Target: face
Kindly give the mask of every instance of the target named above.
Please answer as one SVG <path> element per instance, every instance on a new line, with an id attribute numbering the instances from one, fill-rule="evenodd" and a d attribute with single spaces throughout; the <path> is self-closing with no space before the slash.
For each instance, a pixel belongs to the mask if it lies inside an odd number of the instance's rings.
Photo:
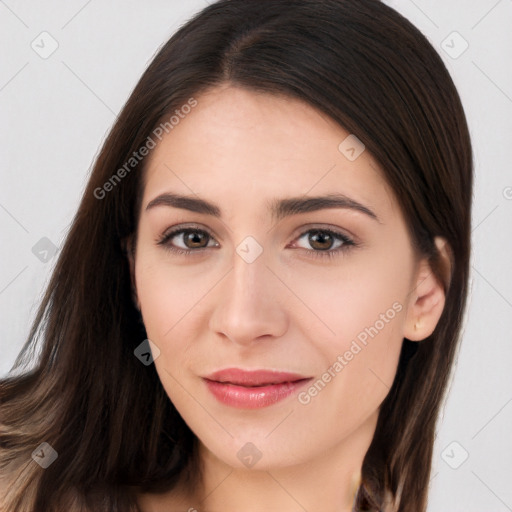
<path id="1" fill-rule="evenodd" d="M 409 324 L 408 311 L 419 268 L 401 211 L 374 158 L 353 139 L 331 119 L 300 101 L 225 86 L 213 89 L 197 98 L 197 104 L 154 148 L 147 163 L 133 266 L 136 295 L 149 338 L 159 352 L 154 365 L 169 397 L 208 453 L 232 467 L 246 467 L 251 456 L 261 457 L 258 467 L 268 468 L 301 463 L 371 440 L 380 404 L 386 396 L 395 376 L 402 341 Z M 311 201 L 328 195 L 339 202 Z M 170 195 L 188 197 L 180 201 Z"/>

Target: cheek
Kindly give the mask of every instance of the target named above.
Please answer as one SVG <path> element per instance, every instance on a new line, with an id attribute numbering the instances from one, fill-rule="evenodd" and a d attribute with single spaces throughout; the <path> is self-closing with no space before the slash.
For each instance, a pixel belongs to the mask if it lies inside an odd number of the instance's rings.
<path id="1" fill-rule="evenodd" d="M 190 268 L 174 265 L 168 262 L 164 251 L 158 252 L 143 249 L 137 257 L 137 263 L 135 269 L 135 278 L 138 297 L 141 305 L 141 309 L 148 336 L 152 335 L 157 340 L 162 340 L 170 338 L 176 326 L 184 320 L 188 321 L 189 313 L 193 311 L 194 307 L 207 292 L 211 286 L 194 271 Z"/>
<path id="2" fill-rule="evenodd" d="M 323 373 L 318 376 L 329 382 L 324 386 L 321 382 L 309 391 L 305 389 L 304 403 L 311 399 L 317 401 L 316 406 L 321 408 L 330 404 L 342 415 L 357 415 L 359 419 L 375 410 L 386 396 L 393 382 L 403 341 L 403 326 L 406 309 L 405 305 L 410 289 L 410 273 L 412 269 L 412 261 L 406 257 L 398 261 L 390 254 L 380 253 L 379 264 L 364 258 L 342 270 L 315 279 L 314 284 L 310 281 L 302 281 L 301 297 L 308 297 L 310 308 L 316 312 L 323 322 L 315 321 L 308 333 L 308 339 L 313 340 L 317 359 L 323 362 Z"/>
<path id="3" fill-rule="evenodd" d="M 187 359 L 189 354 L 190 344 L 193 334 L 184 332 L 193 313 L 189 305 L 194 303 L 193 298 L 187 298 L 187 292 L 173 270 L 162 268 L 161 264 L 151 264 L 141 258 L 139 266 L 136 270 L 137 289 L 143 320 L 148 338 L 159 348 L 160 353 L 154 362 L 155 368 L 167 394 L 174 403 L 180 403 L 179 387 L 176 383 L 183 382 L 182 372 L 188 365 Z"/>
<path id="4" fill-rule="evenodd" d="M 137 292 L 141 307 L 142 314 L 148 337 L 156 342 L 163 339 L 175 321 L 173 313 L 178 308 L 178 294 L 173 292 L 174 288 L 164 274 L 155 266 L 142 263 L 136 268 L 136 274 Z"/>
<path id="5" fill-rule="evenodd" d="M 182 381 L 193 360 L 196 364 L 207 356 L 197 352 L 197 340 L 201 338 L 207 326 L 208 317 L 204 309 L 208 302 L 208 297 L 219 277 L 200 272 L 195 268 L 170 264 L 166 259 L 165 253 L 161 254 L 149 250 L 140 253 L 135 270 L 135 277 L 143 320 L 148 338 L 160 349 L 160 356 L 155 361 L 156 368 L 167 391 L 174 389 L 172 376 Z"/>
<path id="6" fill-rule="evenodd" d="M 300 324 L 305 324 L 306 315 L 309 322 L 308 337 L 323 346 L 328 353 L 348 349 L 351 341 L 358 338 L 364 343 L 367 330 L 374 327 L 383 334 L 379 338 L 392 339 L 400 336 L 402 321 L 401 311 L 405 310 L 405 305 L 410 289 L 410 276 L 412 265 L 405 249 L 400 260 L 394 258 L 392 253 L 374 251 L 340 260 L 338 267 L 291 269 L 284 279 L 287 283 L 292 283 L 293 291 L 301 300 L 309 311 L 299 305 L 295 309 L 300 309 L 301 313 L 289 311 L 294 320 Z M 396 331 L 392 337 L 392 328 Z M 389 344 L 384 340 L 383 345 Z"/>
<path id="7" fill-rule="evenodd" d="M 348 294 L 343 296 L 344 308 L 332 301 L 329 322 L 337 336 L 315 337 L 312 332 L 309 336 L 314 342 L 314 350 L 310 355 L 310 359 L 323 362 L 319 366 L 320 370 L 309 388 L 306 388 L 298 398 L 300 403 L 305 406 L 304 413 L 307 418 L 330 418 L 329 425 L 324 427 L 335 437 L 348 434 L 378 410 L 380 405 L 389 392 L 395 376 L 403 339 L 402 326 L 404 309 L 400 301 L 393 301 L 396 297 L 395 293 L 380 293 L 374 282 L 374 287 L 368 288 L 364 294 L 361 289 L 353 289 L 360 295 Z M 323 314 L 327 315 L 328 310 L 324 309 Z"/>

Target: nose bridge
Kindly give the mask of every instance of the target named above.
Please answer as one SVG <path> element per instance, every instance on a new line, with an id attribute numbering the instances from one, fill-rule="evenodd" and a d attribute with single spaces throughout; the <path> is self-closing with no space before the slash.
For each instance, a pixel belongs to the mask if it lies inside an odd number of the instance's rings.
<path id="1" fill-rule="evenodd" d="M 253 305 L 256 307 L 259 300 L 264 301 L 267 294 L 265 290 L 272 286 L 274 284 L 269 282 L 272 276 L 267 267 L 267 259 L 263 252 L 259 255 L 255 255 L 254 248 L 249 245 L 249 250 L 247 250 L 248 243 L 244 242 L 238 246 L 233 261 L 233 269 L 231 277 L 233 281 L 233 298 L 243 302 L 248 301 L 245 307 Z"/>
<path id="2" fill-rule="evenodd" d="M 256 246 L 255 241 L 245 239 L 236 247 L 236 252 L 233 256 L 233 267 L 225 279 L 212 316 L 211 328 L 235 342 L 244 343 L 265 335 L 277 336 L 281 335 L 286 326 L 286 316 L 278 301 L 278 288 L 275 276 L 267 267 L 267 259 L 261 245 Z"/>

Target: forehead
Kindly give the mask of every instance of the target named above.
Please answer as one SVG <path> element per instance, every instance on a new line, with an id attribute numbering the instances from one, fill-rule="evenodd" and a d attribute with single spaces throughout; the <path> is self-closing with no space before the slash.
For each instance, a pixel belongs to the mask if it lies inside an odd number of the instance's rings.
<path id="1" fill-rule="evenodd" d="M 328 193 L 342 193 L 362 203 L 371 203 L 377 211 L 395 210 L 396 205 L 391 191 L 378 164 L 369 152 L 363 149 L 354 137 L 328 116 L 308 104 L 297 99 L 251 91 L 228 84 L 210 90 L 195 98 L 198 104 L 186 114 L 181 115 L 178 123 L 173 126 L 152 151 L 147 161 L 143 204 L 147 204 L 155 195 L 171 190 L 176 192 L 217 199 L 223 203 L 254 203 L 261 199 L 262 206 L 271 198 L 304 195 L 320 195 Z"/>

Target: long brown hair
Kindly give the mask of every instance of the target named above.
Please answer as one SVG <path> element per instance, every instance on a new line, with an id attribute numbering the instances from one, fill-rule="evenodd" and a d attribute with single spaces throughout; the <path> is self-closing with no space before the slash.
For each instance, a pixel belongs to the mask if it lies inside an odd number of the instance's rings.
<path id="1" fill-rule="evenodd" d="M 377 0 L 220 0 L 205 8 L 179 29 L 158 52 L 133 91 L 101 149 L 27 341 L 9 376 L 0 382 L 0 469 L 10 476 L 11 490 L 5 500 L 8 511 L 52 511 L 73 503 L 88 511 L 138 510 L 133 489 L 147 492 L 173 488 L 182 475 L 199 473 L 195 437 L 169 400 L 153 366 L 144 366 L 134 355 L 134 349 L 147 337 L 132 299 L 129 267 L 123 241 L 136 230 L 146 158 L 127 168 L 126 163 L 148 140 L 157 124 L 208 89 L 227 82 L 251 90 L 297 98 L 325 113 L 360 139 L 380 164 L 404 214 L 415 245 L 431 262 L 434 273 L 445 284 L 446 305 L 434 333 L 420 344 L 405 339 L 395 381 L 381 408 L 375 435 L 362 465 L 362 482 L 356 498 L 356 510 L 382 510 L 386 495 L 399 498 L 398 512 L 425 512 L 437 416 L 445 395 L 465 310 L 469 266 L 472 181 L 472 149 L 464 111 L 454 84 L 439 55 L 419 30 L 394 10 Z M 31 460 L 32 451 L 45 441 L 59 454 L 56 460 L 45 470 Z M 444 275 L 433 239 L 444 236 L 452 250 L 452 276 Z M 32 360 L 37 362 L 31 370 L 25 366 Z"/>

